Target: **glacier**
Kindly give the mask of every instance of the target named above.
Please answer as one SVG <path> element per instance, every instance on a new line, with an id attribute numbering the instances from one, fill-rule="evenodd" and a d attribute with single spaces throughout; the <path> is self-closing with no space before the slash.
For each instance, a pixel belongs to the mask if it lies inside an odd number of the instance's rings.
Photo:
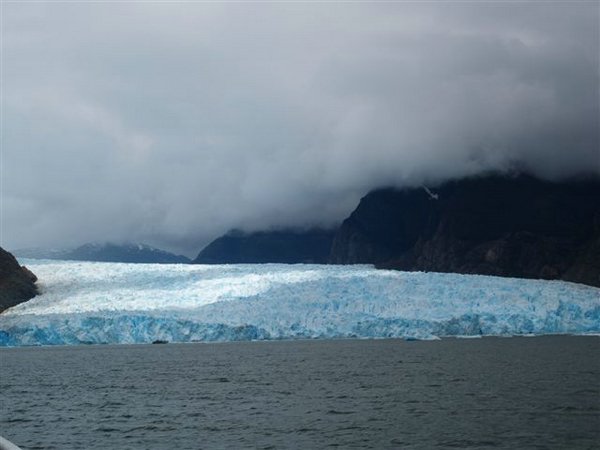
<path id="1" fill-rule="evenodd" d="M 388 271 L 365 265 L 338 266 L 328 265 L 241 264 L 235 265 L 128 264 L 46 260 L 25 260 L 25 264 L 39 277 L 40 296 L 7 310 L 0 315 L 0 346 L 126 343 L 220 341 L 317 338 L 379 338 L 434 339 L 450 336 L 468 337 L 555 334 L 598 334 L 600 330 L 600 289 L 562 281 L 530 280 L 474 275 Z"/>

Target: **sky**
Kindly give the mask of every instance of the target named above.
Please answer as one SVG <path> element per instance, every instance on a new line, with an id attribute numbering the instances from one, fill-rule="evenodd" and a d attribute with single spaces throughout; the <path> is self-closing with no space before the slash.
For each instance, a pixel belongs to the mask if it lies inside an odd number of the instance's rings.
<path id="1" fill-rule="evenodd" d="M 592 172 L 600 174 L 599 103 L 600 5 L 596 2 L 261 2 L 2 2 L 2 75 L 0 245 L 9 249 L 29 247 L 63 248 L 90 242 L 142 242 L 194 257 L 204 245 L 231 228 L 253 230 L 288 227 L 334 226 L 350 214 L 362 196 L 378 186 L 434 186 L 442 181 L 488 171 L 526 171 L 550 180 Z"/>

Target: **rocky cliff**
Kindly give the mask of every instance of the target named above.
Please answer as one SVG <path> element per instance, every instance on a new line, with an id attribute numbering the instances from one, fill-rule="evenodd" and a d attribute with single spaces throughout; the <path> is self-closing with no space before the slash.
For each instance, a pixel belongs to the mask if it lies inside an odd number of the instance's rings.
<path id="1" fill-rule="evenodd" d="M 246 233 L 238 231 L 232 231 L 218 238 L 203 249 L 193 262 L 200 264 L 258 263 L 327 263 L 335 231 L 318 229 L 311 230 L 281 230 Z"/>
<path id="2" fill-rule="evenodd" d="M 8 308 L 33 298 L 38 293 L 35 284 L 37 277 L 25 267 L 20 265 L 12 254 L 0 248 L 0 313 Z"/>
<path id="3" fill-rule="evenodd" d="M 497 175 L 481 177 L 449 182 L 434 188 L 421 187 L 401 190 L 383 189 L 372 192 L 363 198 L 357 208 L 343 223 L 335 237 L 329 261 L 333 263 L 373 263 L 380 267 L 408 270 L 468 273 L 530 278 L 561 279 L 600 286 L 600 178 L 556 183 L 543 181 L 527 176 L 509 177 Z"/>

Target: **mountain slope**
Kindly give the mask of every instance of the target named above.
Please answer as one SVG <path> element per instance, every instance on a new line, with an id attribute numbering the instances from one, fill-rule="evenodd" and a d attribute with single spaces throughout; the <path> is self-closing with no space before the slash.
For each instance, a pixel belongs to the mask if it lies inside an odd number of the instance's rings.
<path id="1" fill-rule="evenodd" d="M 409 270 L 467 273 L 530 278 L 561 279 L 600 286 L 600 182 L 598 178 L 557 183 L 543 181 L 527 176 L 510 177 L 491 175 L 449 182 L 431 190 L 422 187 L 402 190 L 382 189 L 370 193 L 362 199 L 355 211 L 344 221 L 335 237 L 330 258 L 331 263 L 373 263 L 381 267 Z"/>
<path id="2" fill-rule="evenodd" d="M 247 234 L 239 231 L 230 232 L 216 239 L 203 249 L 193 262 L 200 264 L 260 263 L 323 263 L 327 262 L 333 239 L 334 232 L 330 230 L 313 229 L 308 231 L 288 230 L 262 231 Z"/>

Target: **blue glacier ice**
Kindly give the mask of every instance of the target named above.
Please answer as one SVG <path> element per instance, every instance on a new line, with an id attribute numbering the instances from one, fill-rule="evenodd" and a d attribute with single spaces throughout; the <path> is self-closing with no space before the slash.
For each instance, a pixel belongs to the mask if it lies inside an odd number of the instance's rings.
<path id="1" fill-rule="evenodd" d="M 144 343 L 160 340 L 175 342 L 315 338 L 372 338 L 395 337 L 411 339 L 434 339 L 447 336 L 498 336 L 556 334 L 598 334 L 600 330 L 600 289 L 567 282 L 517 279 L 472 275 L 386 271 L 367 266 L 282 265 L 276 264 L 250 265 L 158 265 L 30 260 L 25 263 L 39 276 L 42 295 L 0 314 L 0 346 L 100 343 Z"/>

